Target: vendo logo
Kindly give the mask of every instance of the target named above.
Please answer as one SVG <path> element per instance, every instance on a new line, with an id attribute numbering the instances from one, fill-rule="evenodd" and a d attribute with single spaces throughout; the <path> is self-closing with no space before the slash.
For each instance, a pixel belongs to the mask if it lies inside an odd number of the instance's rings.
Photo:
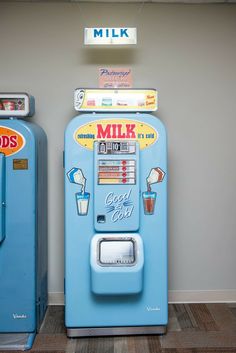
<path id="1" fill-rule="evenodd" d="M 0 153 L 2 153 L 6 155 L 4 156 L 9 156 L 14 154 L 18 152 L 23 148 L 25 144 L 25 140 L 23 136 L 18 132 L 17 131 L 10 128 L 4 126 L 0 126 Z"/>

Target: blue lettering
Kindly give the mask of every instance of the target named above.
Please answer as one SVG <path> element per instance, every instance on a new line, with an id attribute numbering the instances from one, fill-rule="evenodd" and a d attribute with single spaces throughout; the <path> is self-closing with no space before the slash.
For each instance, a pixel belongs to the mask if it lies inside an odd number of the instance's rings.
<path id="1" fill-rule="evenodd" d="M 116 210 L 112 215 L 111 219 L 114 223 L 118 221 L 123 220 L 123 219 L 131 217 L 134 209 L 134 206 L 130 206 L 132 207 L 128 207 L 120 210 Z"/>
<path id="2" fill-rule="evenodd" d="M 110 28 L 105 28 L 103 33 L 103 29 L 101 28 L 99 29 L 95 29 L 93 30 L 93 34 L 94 38 L 98 37 L 102 38 L 104 35 L 107 39 L 108 38 L 111 36 L 113 38 L 124 37 L 129 38 L 128 32 L 128 28 L 120 28 L 120 32 L 118 33 L 115 28 L 112 28 L 110 32 L 109 29 Z"/>
<path id="3" fill-rule="evenodd" d="M 94 30 L 94 38 L 99 37 L 103 37 L 102 29 L 99 30 L 95 29 Z"/>
<path id="4" fill-rule="evenodd" d="M 125 29 L 121 29 L 120 34 L 121 37 L 129 37 L 128 33 L 127 32 L 128 29 L 126 27 Z"/>
<path id="5" fill-rule="evenodd" d="M 115 193 L 111 192 L 106 196 L 105 203 L 105 205 L 110 205 L 114 202 L 113 199 L 114 194 Z"/>
<path id="6" fill-rule="evenodd" d="M 117 35 L 114 28 L 113 30 L 112 28 L 112 37 L 114 38 L 115 37 L 119 37 L 118 33 Z"/>

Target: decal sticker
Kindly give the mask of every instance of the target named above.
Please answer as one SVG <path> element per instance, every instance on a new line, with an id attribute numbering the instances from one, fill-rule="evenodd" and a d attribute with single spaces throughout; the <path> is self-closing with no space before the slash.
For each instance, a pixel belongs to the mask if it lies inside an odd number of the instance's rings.
<path id="1" fill-rule="evenodd" d="M 143 192 L 142 194 L 143 200 L 144 214 L 147 215 L 153 215 L 154 213 L 157 193 L 151 190 L 151 185 L 153 184 L 162 182 L 164 178 L 165 174 L 165 173 L 161 168 L 157 167 L 151 169 L 149 174 L 146 180 L 147 184 L 147 191 Z"/>
<path id="2" fill-rule="evenodd" d="M 140 149 L 142 150 L 151 146 L 157 141 L 158 137 L 158 132 L 150 125 L 143 122 L 133 120 L 125 119 L 124 120 L 118 119 L 105 120 L 100 120 L 92 121 L 80 127 L 75 131 L 74 136 L 75 141 L 84 148 L 91 150 L 93 150 L 94 146 L 94 141 L 105 140 L 107 141 L 116 139 L 120 140 L 139 141 Z"/>
<path id="3" fill-rule="evenodd" d="M 107 213 L 111 213 L 111 220 L 114 224 L 115 223 L 131 216 L 133 212 L 134 206 L 130 196 L 131 196 L 131 192 L 132 190 L 131 188 L 128 192 L 120 194 L 116 194 L 113 192 L 109 192 L 106 197 L 105 200 L 105 208 Z"/>
<path id="4" fill-rule="evenodd" d="M 90 193 L 86 192 L 85 193 L 86 180 L 81 169 L 79 168 L 73 167 L 67 174 L 67 176 L 70 182 L 76 184 L 81 185 L 81 191 L 76 193 L 75 195 L 77 208 L 77 212 L 79 216 L 85 216 L 88 214 L 90 195 Z"/>
<path id="5" fill-rule="evenodd" d="M 18 152 L 24 147 L 25 143 L 25 139 L 22 134 L 21 134 L 17 131 L 10 128 L 4 126 L 0 126 L 0 153 L 6 154 L 4 155 L 6 156 L 10 156 Z"/>
<path id="6" fill-rule="evenodd" d="M 75 102 L 75 109 L 78 109 L 83 105 L 85 96 L 85 91 L 82 89 L 81 89 L 77 92 Z"/>
<path id="7" fill-rule="evenodd" d="M 131 69 L 127 68 L 110 68 L 102 67 L 104 68 L 99 68 L 99 87 L 102 88 L 131 88 L 132 86 L 132 74 Z M 124 104 L 127 105 L 127 101 L 124 101 Z M 89 105 L 89 101 L 87 101 L 87 105 Z M 119 102 L 120 101 L 117 101 L 117 106 Z"/>

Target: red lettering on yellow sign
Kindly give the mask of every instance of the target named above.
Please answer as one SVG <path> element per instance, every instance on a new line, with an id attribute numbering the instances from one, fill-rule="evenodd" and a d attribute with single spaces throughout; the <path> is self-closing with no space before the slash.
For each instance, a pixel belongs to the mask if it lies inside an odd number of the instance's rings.
<path id="1" fill-rule="evenodd" d="M 154 127 L 142 121 L 127 119 L 114 118 L 112 119 L 101 119 L 89 122 L 83 125 L 78 127 L 74 132 L 73 136 L 75 140 L 80 146 L 89 150 L 93 150 L 95 141 L 106 140 L 132 140 L 138 142 L 141 150 L 149 147 L 153 144 L 158 140 L 158 133 Z"/>
<path id="2" fill-rule="evenodd" d="M 4 126 L 0 126 L 0 153 L 2 153 L 6 155 L 4 156 L 9 156 L 16 153 L 22 149 L 24 147 L 25 141 L 24 137 L 19 133 L 15 130 L 8 128 Z"/>
<path id="3" fill-rule="evenodd" d="M 105 124 L 107 125 L 101 124 L 97 124 L 97 138 L 100 139 L 111 139 L 109 138 L 116 139 L 134 139 L 136 138 L 136 134 L 134 130 L 136 126 L 136 124 L 128 124 L 122 125 L 124 124 Z"/>

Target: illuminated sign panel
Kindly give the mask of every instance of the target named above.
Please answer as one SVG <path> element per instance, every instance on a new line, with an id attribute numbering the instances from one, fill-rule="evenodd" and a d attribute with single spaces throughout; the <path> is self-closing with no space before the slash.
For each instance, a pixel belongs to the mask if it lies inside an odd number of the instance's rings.
<path id="1" fill-rule="evenodd" d="M 34 112 L 34 107 L 33 98 L 27 94 L 25 93 L 0 93 L 0 117 L 7 117 L 18 116 L 23 117 L 28 116 L 32 116 Z"/>
<path id="2" fill-rule="evenodd" d="M 87 45 L 133 45 L 137 44 L 137 29 L 135 28 L 85 28 L 84 31 L 84 44 Z"/>
<path id="3" fill-rule="evenodd" d="M 87 89 L 79 88 L 75 90 L 74 97 L 74 104 L 75 110 L 88 112 L 89 111 L 95 112 L 102 111 L 102 112 L 109 111 L 113 112 L 117 111 L 134 112 L 149 112 L 156 111 L 158 107 L 158 92 L 154 89 Z"/>

